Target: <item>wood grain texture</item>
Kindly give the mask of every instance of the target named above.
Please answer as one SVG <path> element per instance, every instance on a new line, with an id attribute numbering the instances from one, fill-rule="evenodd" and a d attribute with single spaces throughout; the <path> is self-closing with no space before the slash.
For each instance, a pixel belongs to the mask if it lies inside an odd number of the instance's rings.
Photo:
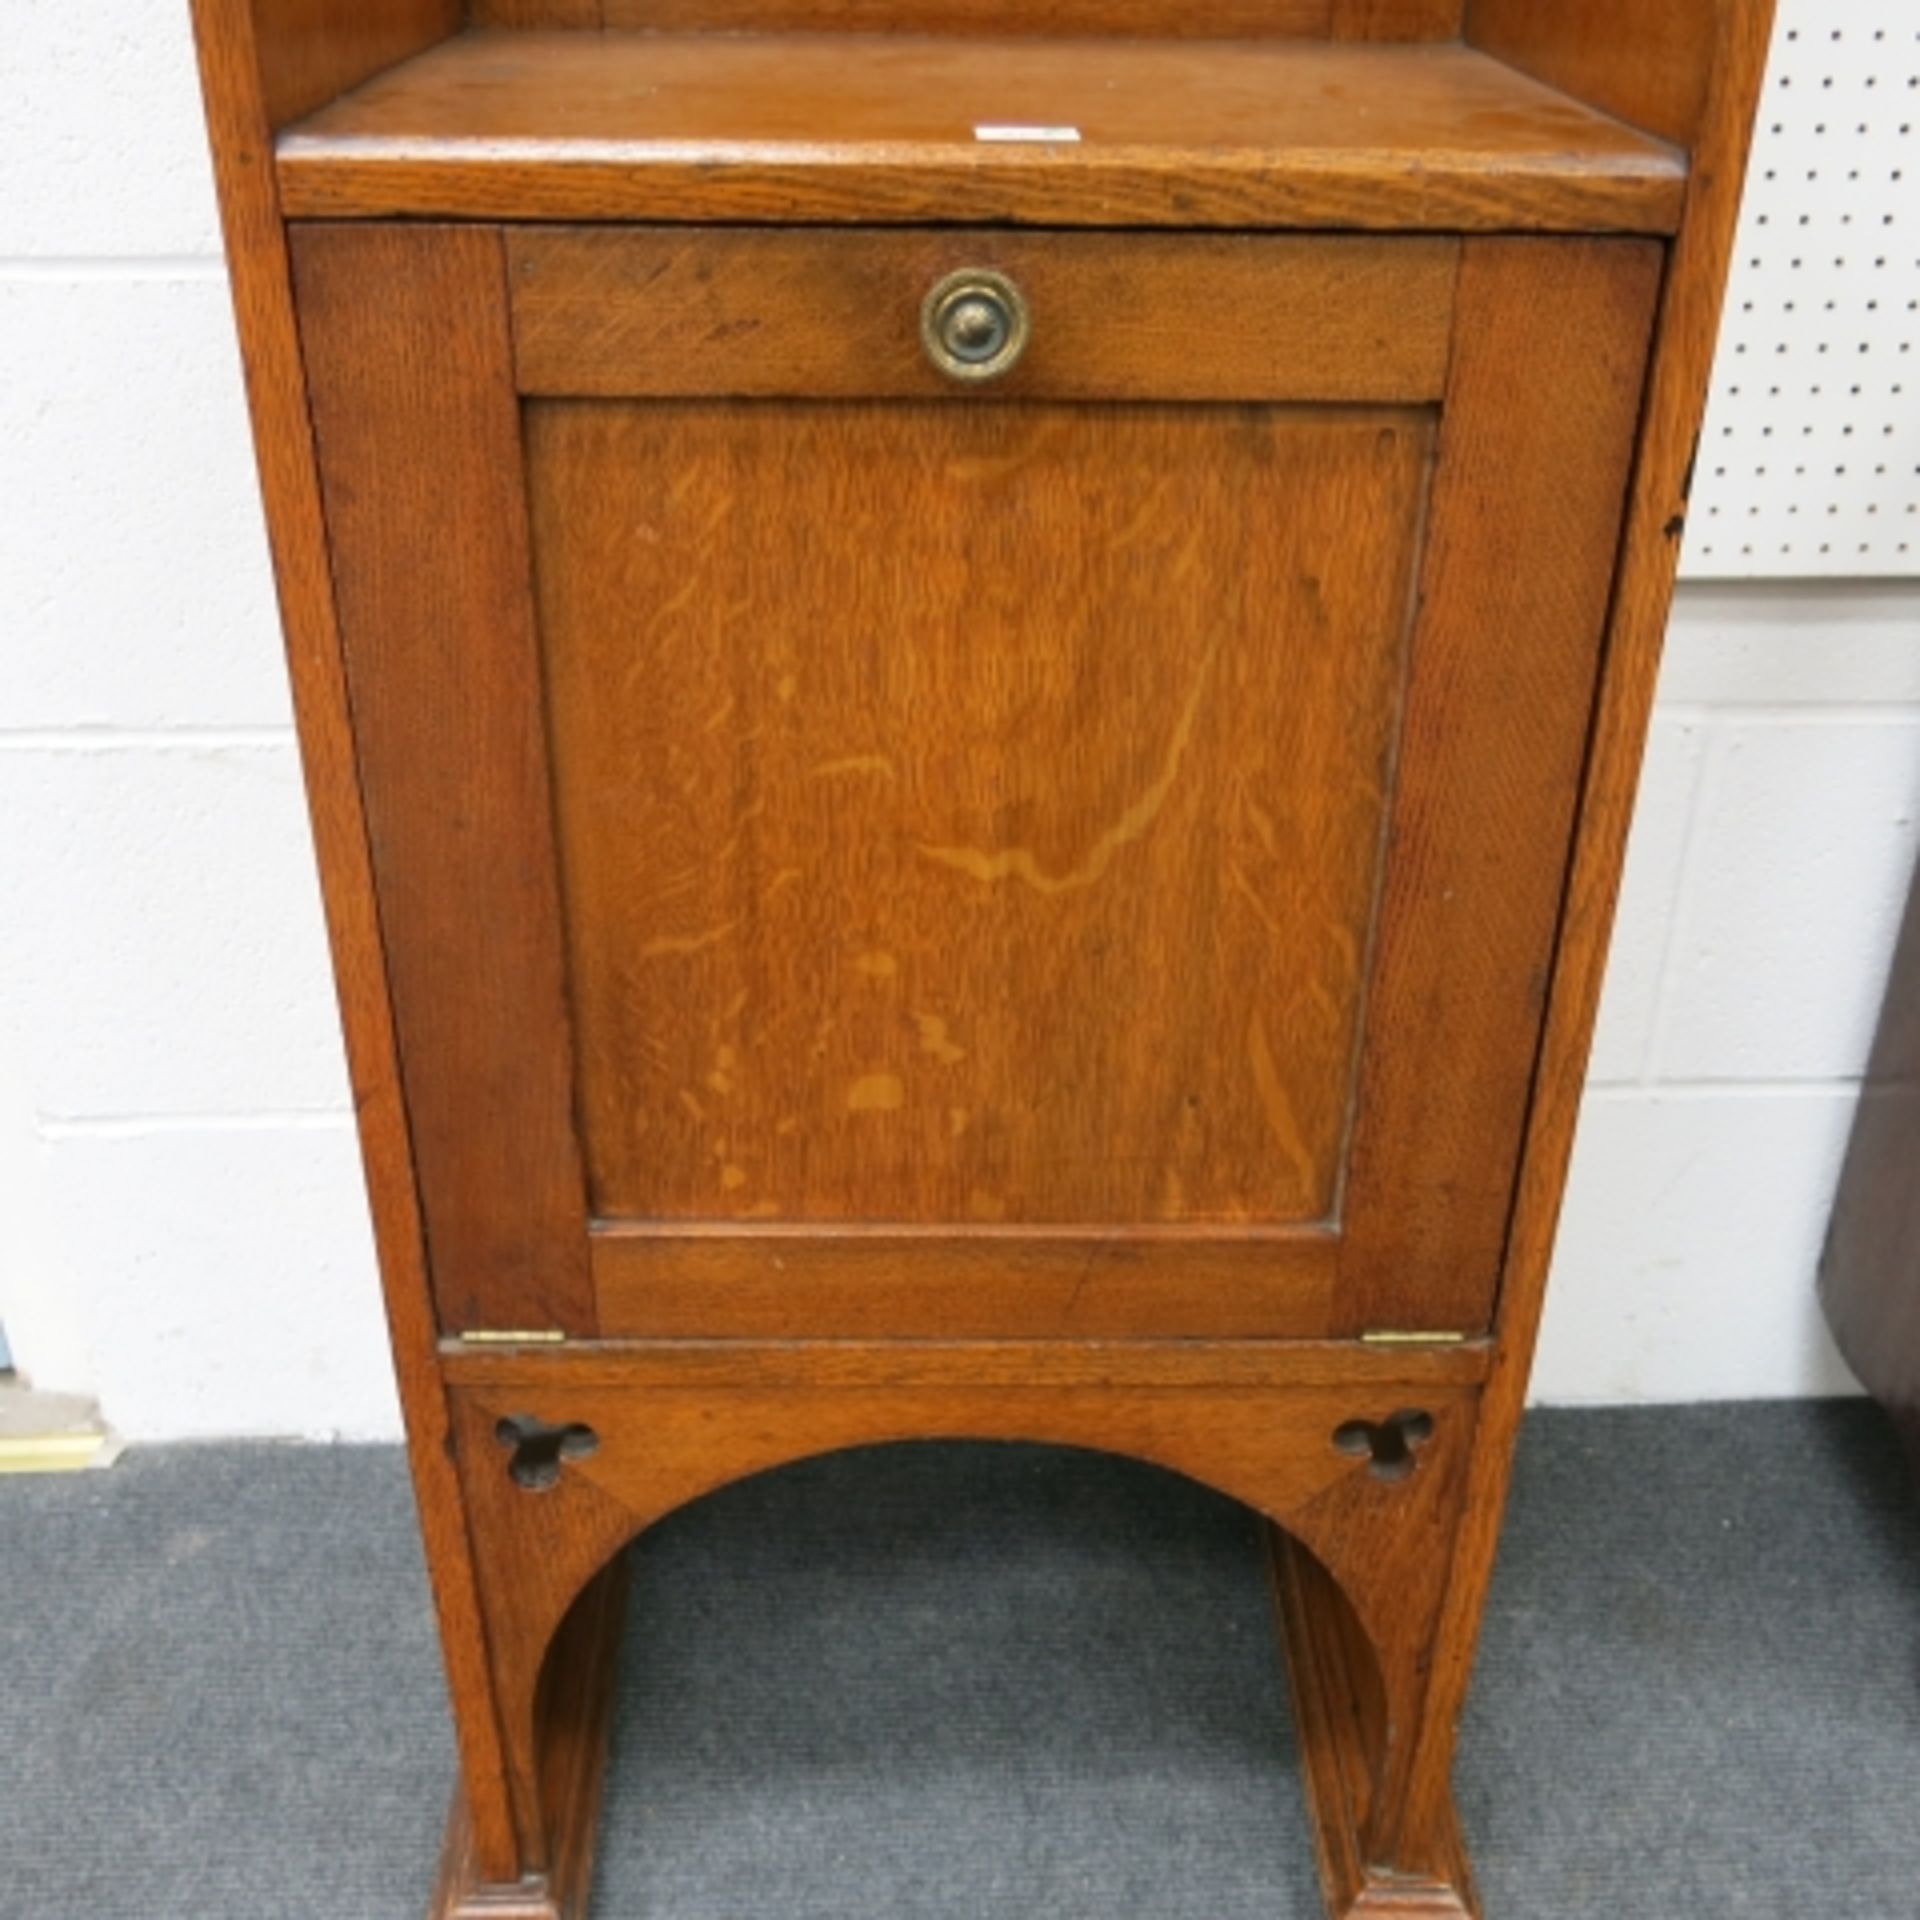
<path id="1" fill-rule="evenodd" d="M 607 1337 L 854 1338 L 1107 1338 L 1178 1331 L 1194 1339 L 1312 1337 L 1338 1321 L 1338 1238 L 1332 1228 L 1222 1232 L 1181 1228 L 1042 1233 L 977 1226 L 910 1233 L 893 1228 L 770 1227 L 747 1225 L 600 1227 L 592 1237 L 592 1264 L 600 1328 Z"/>
<path id="2" fill-rule="evenodd" d="M 455 1791 L 427 1920 L 587 1920 L 598 1820 L 615 1698 L 615 1679 L 625 1614 L 629 1572 L 624 1555 L 607 1562 L 577 1599 L 556 1631 L 536 1698 L 533 1752 L 544 1816 L 530 1858 L 541 1862 L 510 1885 L 488 1881 L 476 1859 L 464 1788 Z"/>
<path id="3" fill-rule="evenodd" d="M 1387 1705 L 1381 1750 L 1369 1756 L 1378 1783 L 1372 1828 L 1393 1826 L 1425 1683 L 1423 1652 L 1441 1594 L 1475 1414 L 1475 1390 L 1424 1385 L 1410 1401 L 1404 1383 L 1272 1390 L 1103 1384 L 862 1388 L 844 1381 L 828 1386 L 587 1385 L 559 1354 L 539 1386 L 461 1387 L 457 1449 L 470 1512 L 483 1537 L 489 1642 L 507 1706 L 502 1716 L 517 1798 L 537 1800 L 538 1748 L 532 1712 L 546 1647 L 581 1586 L 637 1533 L 667 1513 L 731 1481 L 822 1452 L 921 1437 L 1017 1440 L 1120 1451 L 1184 1474 L 1246 1503 L 1299 1538 L 1338 1580 L 1367 1639 Z M 536 1493 L 513 1481 L 498 1426 L 507 1419 L 586 1427 L 595 1442 Z M 1333 1435 L 1350 1420 L 1386 1421 L 1410 1405 L 1428 1414 L 1433 1426 L 1405 1478 L 1377 1478 L 1366 1459 L 1336 1446 Z"/>
<path id="4" fill-rule="evenodd" d="M 1723 26 L 1720 15 L 1748 6 L 1752 0 L 1718 0 L 1682 5 L 1670 0 L 1466 0 L 1466 36 L 1469 42 L 1575 97 L 1683 147 L 1694 144 Z"/>
<path id="5" fill-rule="evenodd" d="M 468 24 L 480 29 L 541 30 L 560 29 L 599 30 L 606 24 L 604 0 L 468 0 Z"/>
<path id="6" fill-rule="evenodd" d="M 1019 364 L 992 384 L 993 399 L 1430 401 L 1444 390 L 1459 244 L 1439 239 L 877 230 L 530 229 L 506 233 L 517 377 L 523 393 L 540 396 L 669 397 L 694 395 L 941 398 L 978 404 L 981 394 L 936 371 L 921 347 L 920 308 L 928 287 L 960 267 L 994 269 L 1012 278 L 1033 311 L 1032 339 Z"/>
<path id="7" fill-rule="evenodd" d="M 343 218 L 402 214 L 527 220 L 950 221 L 1116 226 L 1668 231 L 1678 213 L 1685 171 L 1675 152 L 1464 47 L 1265 42 L 979 40 L 889 35 L 469 34 L 385 75 L 288 131 L 279 142 L 280 189 L 294 215 Z M 977 123 L 1076 125 L 1077 145 L 979 143 Z"/>
<path id="8" fill-rule="evenodd" d="M 528 410 L 528 467 L 589 1189 L 598 1218 L 997 1223 L 1306 1222 L 1331 1213 L 1344 1135 L 1429 428 L 1423 414 L 1237 408 L 546 403 Z"/>
<path id="9" fill-rule="evenodd" d="M 1460 34 L 1464 0 L 1333 0 L 1329 24 L 1330 37 L 1337 39 L 1388 42 L 1447 41 Z"/>
<path id="10" fill-rule="evenodd" d="M 441 1353 L 446 1381 L 496 1392 L 589 1388 L 841 1389 L 1076 1388 L 1097 1387 L 1271 1390 L 1301 1386 L 1363 1388 L 1368 1395 L 1419 1395 L 1428 1387 L 1470 1387 L 1486 1377 L 1492 1354 L 1487 1342 L 1388 1348 L 1356 1341 L 1149 1341 L 1136 1339 L 1065 1341 L 906 1340 L 885 1336 L 873 1339 L 766 1342 L 685 1339 L 502 1346 L 448 1342 Z"/>
<path id="11" fill-rule="evenodd" d="M 980 36 L 1027 34 L 1040 36 L 1121 35 L 1198 38 L 1325 36 L 1339 0 L 1206 0 L 1172 5 L 1169 0 L 600 0 L 607 28 L 658 31 L 775 31 L 886 32 Z"/>
<path id="12" fill-rule="evenodd" d="M 1171 5 L 1165 0 L 955 0 L 471 0 L 470 23 L 479 28 L 600 28 L 643 31 L 881 31 L 970 34 L 1143 35 L 1209 39 L 1285 37 L 1407 41 L 1450 40 L 1460 31 L 1463 0 L 1211 0 L 1199 6 Z"/>
<path id="13" fill-rule="evenodd" d="M 1435 1645 L 1435 1675 L 1408 1819 L 1416 1830 L 1442 1826 L 1453 1745 L 1495 1555 L 1575 1130 L 1687 511 L 1688 488 L 1700 431 L 1756 104 L 1759 100 L 1773 13 L 1772 0 L 1729 0 L 1717 5 L 1687 212 L 1666 272 L 1589 753 L 1583 774 L 1575 851 L 1560 926 L 1544 1036 L 1502 1272 L 1495 1357 L 1474 1456 L 1450 1591 Z"/>
<path id="14" fill-rule="evenodd" d="M 351 90 L 375 74 L 459 32 L 464 22 L 462 0 L 252 0 L 260 88 L 269 126 L 276 129 Z"/>
<path id="15" fill-rule="evenodd" d="M 1452 39 L 1459 33 L 1463 0 L 1213 0 L 1205 6 L 1173 6 L 1162 0 L 1053 0 L 945 0 L 470 0 L 469 23 L 478 28 L 600 28 L 642 31 L 885 31 L 970 34 L 1111 35 L 1139 34 L 1193 38 L 1333 37 L 1382 41 L 1424 41 Z"/>
<path id="16" fill-rule="evenodd" d="M 1346 1330 L 1394 1324 L 1417 1302 L 1420 1327 L 1481 1328 L 1491 1312 L 1536 1052 L 1660 272 L 1661 250 L 1645 241 L 1476 240 L 1463 255 L 1453 362 L 1422 579 L 1351 1159 L 1340 1289 Z"/>
<path id="17" fill-rule="evenodd" d="M 531 1871 L 508 1883 L 489 1878 L 476 1858 L 471 1817 L 463 1783 L 457 1786 L 449 1811 L 427 1910 L 428 1920 L 583 1920 L 579 1911 L 564 1908 L 545 1873 Z"/>
<path id="18" fill-rule="evenodd" d="M 547 1869 L 564 1920 L 587 1920 L 598 1817 L 615 1707 L 615 1674 L 623 1639 L 630 1580 L 625 1555 L 608 1561 L 573 1603 L 555 1635 L 536 1696 L 536 1744 L 548 1848 Z"/>
<path id="19" fill-rule="evenodd" d="M 1373 1769 L 1385 1743 L 1386 1700 L 1351 1608 L 1326 1570 L 1279 1528 L 1267 1529 L 1278 1621 L 1285 1652 L 1310 1823 L 1327 1911 L 1336 1920 L 1475 1920 L 1482 1914 L 1449 1793 L 1436 1845 L 1423 1871 L 1372 1867 L 1366 1843 L 1378 1791 Z"/>
<path id="20" fill-rule="evenodd" d="M 450 1456 L 447 1405 L 435 1363 L 438 1330 L 427 1276 L 422 1212 L 414 1173 L 331 579 L 287 254 L 270 161 L 269 125 L 247 0 L 193 0 L 193 25 L 298 733 L 381 1280 L 440 1641 L 451 1691 L 475 1859 L 490 1878 L 513 1878 L 518 1856 L 464 1509 Z"/>
<path id="21" fill-rule="evenodd" d="M 539 668 L 530 615 L 524 494 L 499 236 L 487 230 L 308 228 L 295 235 L 294 270 L 356 736 L 434 1287 L 444 1326 L 594 1330 L 583 1185 L 572 1117 L 572 1075 L 540 718 Z"/>

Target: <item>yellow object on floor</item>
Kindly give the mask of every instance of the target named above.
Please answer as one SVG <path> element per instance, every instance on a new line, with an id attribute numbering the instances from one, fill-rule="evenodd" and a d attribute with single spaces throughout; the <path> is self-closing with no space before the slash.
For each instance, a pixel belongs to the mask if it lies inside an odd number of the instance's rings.
<path id="1" fill-rule="evenodd" d="M 53 1473 L 108 1466 L 121 1454 L 121 1442 L 101 1422 L 93 1402 L 80 1396 L 36 1392 L 23 1386 L 0 1386 L 0 1473 Z"/>

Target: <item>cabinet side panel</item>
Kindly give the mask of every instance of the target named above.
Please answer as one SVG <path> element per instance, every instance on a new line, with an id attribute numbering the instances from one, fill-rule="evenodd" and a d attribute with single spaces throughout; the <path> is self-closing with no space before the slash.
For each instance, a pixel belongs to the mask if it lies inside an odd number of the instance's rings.
<path id="1" fill-rule="evenodd" d="M 450 1453 L 447 1405 L 435 1362 L 436 1331 L 425 1271 L 422 1231 L 345 690 L 282 222 L 274 188 L 268 131 L 246 0 L 194 0 L 194 26 L 225 240 L 336 981 L 413 1477 L 468 1794 L 475 1858 L 492 1879 L 512 1879 L 519 1871 L 519 1843 L 505 1788 L 499 1729 L 481 1629 L 471 1544 Z"/>
<path id="2" fill-rule="evenodd" d="M 1502 1516 L 1573 1138 L 1686 514 L 1689 487 L 1772 16 L 1772 0 L 1725 0 L 1715 11 L 1718 36 L 1693 158 L 1687 209 L 1665 277 L 1576 836 L 1516 1201 L 1503 1263 L 1495 1355 L 1480 1420 L 1416 1773 L 1411 1823 L 1431 1829 L 1444 1821 L 1457 1716 L 1466 1689 Z"/>
<path id="3" fill-rule="evenodd" d="M 1536 1051 L 1663 251 L 1651 242 L 1492 240 L 1466 247 L 1408 692 L 1348 1201 L 1341 1293 L 1355 1329 L 1477 1329 L 1490 1318 Z"/>
<path id="4" fill-rule="evenodd" d="M 309 228 L 294 234 L 295 278 L 347 672 L 436 1297 L 447 1327 L 592 1332 L 583 1183 L 572 1118 L 572 1073 L 533 624 L 518 409 L 512 383 L 500 239 L 495 229 Z"/>
<path id="5" fill-rule="evenodd" d="M 269 124 L 277 128 L 332 100 L 383 69 L 420 52 L 461 29 L 463 10 L 459 0 L 253 0 L 261 84 Z"/>
<path id="6" fill-rule="evenodd" d="M 471 0 L 469 11 L 471 24 L 480 28 L 517 29 L 599 29 L 604 26 L 603 0 Z"/>
<path id="7" fill-rule="evenodd" d="M 1698 126 L 1718 28 L 1714 0 L 1468 0 L 1466 30 L 1469 42 L 1555 87 L 1643 129 L 1682 145 L 1690 143 Z"/>
<path id="8" fill-rule="evenodd" d="M 1464 0 L 1332 0 L 1331 38 L 1388 42 L 1411 42 L 1453 39 L 1459 34 Z"/>

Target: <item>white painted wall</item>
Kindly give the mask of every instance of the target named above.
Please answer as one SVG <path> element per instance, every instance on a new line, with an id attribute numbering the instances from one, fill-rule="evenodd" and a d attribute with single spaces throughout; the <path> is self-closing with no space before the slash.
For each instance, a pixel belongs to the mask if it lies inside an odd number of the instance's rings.
<path id="1" fill-rule="evenodd" d="M 1813 1272 L 1920 833 L 1920 582 L 1683 586 L 1676 605 L 1535 1381 L 1536 1398 L 1565 1402 L 1757 1397 L 1846 1391 L 1852 1385 L 1826 1338 L 1812 1295 Z"/>
<path id="2" fill-rule="evenodd" d="M 391 1435 L 396 1423 L 191 67 L 180 0 L 12 0 L 0 180 L 0 960 L 0 1316 L 43 1385 L 92 1389 L 126 1434 Z M 1689 589 L 1677 618 L 1538 1384 L 1550 1400 L 1641 1400 L 1844 1390 L 1811 1304 L 1811 1270 L 1915 843 L 1920 787 L 1920 585 Z"/>
<path id="3" fill-rule="evenodd" d="M 93 1389 L 122 1431 L 147 1438 L 222 1433 L 391 1435 L 397 1427 L 229 311 L 182 0 L 9 0 L 0 134 L 0 803 L 0 1062 L 0 1200 L 31 1199 L 0 1214 L 0 1307 L 22 1367 L 44 1386 Z"/>

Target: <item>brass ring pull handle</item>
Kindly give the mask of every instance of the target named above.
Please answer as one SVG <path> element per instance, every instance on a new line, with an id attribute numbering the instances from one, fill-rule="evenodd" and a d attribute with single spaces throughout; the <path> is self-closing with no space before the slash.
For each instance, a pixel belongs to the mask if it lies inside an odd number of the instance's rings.
<path id="1" fill-rule="evenodd" d="M 1009 278 L 990 269 L 963 269 L 942 278 L 929 291 L 921 308 L 921 337 L 929 359 L 940 372 L 957 381 L 980 382 L 1004 375 L 1019 361 L 1027 345 L 1031 319 L 1025 298 Z"/>

